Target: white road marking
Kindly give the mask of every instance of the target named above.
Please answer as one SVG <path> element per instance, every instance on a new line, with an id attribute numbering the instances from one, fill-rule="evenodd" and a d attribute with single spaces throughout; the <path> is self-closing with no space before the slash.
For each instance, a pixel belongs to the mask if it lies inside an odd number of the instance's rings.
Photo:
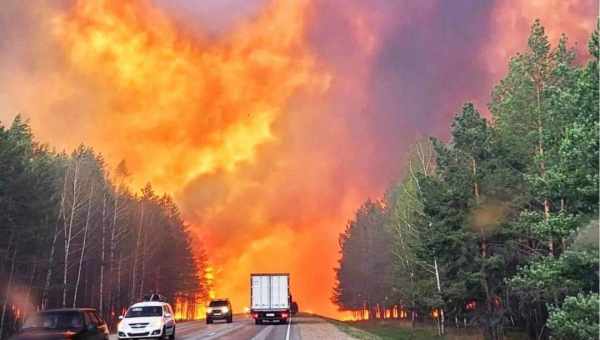
<path id="1" fill-rule="evenodd" d="M 273 328 L 273 325 L 268 325 L 270 326 L 265 327 L 255 336 L 250 340 L 264 340 L 269 335 Z"/>
<path id="2" fill-rule="evenodd" d="M 292 318 L 291 315 L 288 321 L 288 325 L 286 335 L 286 339 L 284 340 L 289 340 L 290 336 L 290 331 L 292 320 Z"/>

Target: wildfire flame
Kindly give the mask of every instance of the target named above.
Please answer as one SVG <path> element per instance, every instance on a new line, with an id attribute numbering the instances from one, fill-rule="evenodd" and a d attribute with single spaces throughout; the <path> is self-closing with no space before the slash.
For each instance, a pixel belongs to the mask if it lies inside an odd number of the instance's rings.
<path id="1" fill-rule="evenodd" d="M 151 179 L 159 189 L 173 192 L 198 176 L 220 170 L 232 172 L 240 162 L 254 160 L 257 147 L 274 139 L 272 126 L 292 94 L 300 88 L 323 87 L 323 77 L 315 73 L 312 58 L 303 44 L 303 30 L 305 1 L 275 1 L 256 21 L 244 25 L 225 41 L 215 43 L 195 36 L 186 35 L 146 1 L 78 1 L 70 13 L 55 19 L 55 35 L 60 39 L 71 65 L 106 96 L 107 105 L 94 115 L 94 133 L 109 155 L 117 154 L 129 161 L 137 178 Z M 124 140 L 133 141 L 126 151 L 121 147 Z"/>
<path id="2" fill-rule="evenodd" d="M 203 235 L 209 247 L 220 249 L 213 266 L 204 274 L 210 286 L 209 298 L 230 296 L 239 307 L 249 300 L 248 276 L 250 272 L 267 270 L 290 271 L 301 278 L 300 265 L 287 263 L 285 258 L 271 259 L 293 247 L 301 237 L 289 232 L 265 235 L 263 231 L 272 228 L 285 230 L 289 225 L 272 226 L 265 215 L 270 204 L 256 204 L 235 218 L 246 220 L 232 234 L 255 233 L 248 239 L 243 237 L 224 243 L 223 238 L 212 239 L 210 230 L 231 226 L 232 222 L 222 220 L 244 205 L 230 198 L 255 190 L 259 182 L 242 173 L 251 165 L 268 171 L 268 163 L 257 164 L 257 154 L 267 145 L 282 143 L 275 127 L 286 113 L 290 99 L 299 94 L 318 96 L 329 87 L 330 75 L 317 65 L 306 42 L 305 27 L 309 13 L 308 1 L 273 1 L 253 20 L 242 23 L 225 37 L 214 39 L 184 31 L 147 1 L 76 1 L 69 13 L 57 15 L 52 23 L 53 34 L 63 49 L 70 70 L 97 94 L 98 107 L 92 107 L 88 139 L 94 145 L 101 145 L 103 153 L 114 162 L 124 158 L 133 174 L 133 187 L 142 186 L 142 180 L 150 180 L 159 191 L 178 193 L 195 206 L 184 208 L 184 213 L 190 216 L 196 232 Z M 217 194 L 198 199 L 199 192 L 214 192 L 214 185 L 235 191 L 223 200 Z M 332 286 L 331 271 L 336 256 L 333 250 L 328 260 L 330 266 L 320 268 L 319 272 L 328 276 L 327 286 Z M 322 305 L 330 305 L 328 287 L 318 295 Z M 213 176 L 226 177 L 204 185 L 194 188 L 195 183 Z M 306 285 L 292 292 L 304 296 L 314 287 Z M 296 262 L 310 262 L 313 257 L 295 254 Z M 189 308 L 182 305 L 179 316 L 187 315 Z M 337 232 L 326 232 L 327 237 L 335 240 Z M 299 287 L 300 280 L 292 280 L 293 287 Z"/>

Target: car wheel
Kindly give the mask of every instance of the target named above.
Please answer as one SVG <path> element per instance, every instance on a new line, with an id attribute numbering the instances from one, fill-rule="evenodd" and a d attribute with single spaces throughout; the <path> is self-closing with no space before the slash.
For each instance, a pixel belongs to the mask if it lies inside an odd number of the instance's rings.
<path id="1" fill-rule="evenodd" d="M 211 324 L 212 322 L 213 321 L 209 318 L 207 318 L 206 321 L 207 324 Z"/>
<path id="2" fill-rule="evenodd" d="M 174 325 L 173 327 L 173 331 L 171 335 L 169 336 L 169 340 L 175 340 L 175 333 L 176 329 Z"/>
<path id="3" fill-rule="evenodd" d="M 227 319 L 227 323 L 232 323 L 233 319 L 232 315 L 231 317 L 230 315 Z"/>

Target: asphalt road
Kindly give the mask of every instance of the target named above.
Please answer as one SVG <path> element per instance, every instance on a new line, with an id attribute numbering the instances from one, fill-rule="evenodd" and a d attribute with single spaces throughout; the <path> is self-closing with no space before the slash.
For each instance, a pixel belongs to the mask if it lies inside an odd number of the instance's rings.
<path id="1" fill-rule="evenodd" d="M 209 340 L 213 339 L 228 340 L 300 340 L 299 326 L 295 323 L 292 317 L 292 324 L 273 324 L 255 325 L 254 320 L 245 315 L 234 316 L 234 321 L 230 324 L 221 321 L 217 321 L 213 324 L 207 325 L 204 320 L 184 322 L 178 323 L 176 327 L 176 340 Z M 116 335 L 112 335 L 111 340 L 117 340 Z"/>

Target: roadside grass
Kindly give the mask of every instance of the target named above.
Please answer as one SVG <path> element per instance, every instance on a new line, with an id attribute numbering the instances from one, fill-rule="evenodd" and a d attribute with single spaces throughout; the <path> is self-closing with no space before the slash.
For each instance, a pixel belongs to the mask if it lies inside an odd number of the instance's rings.
<path id="1" fill-rule="evenodd" d="M 435 335 L 435 332 L 429 329 L 416 329 L 408 328 L 396 322 L 376 321 L 349 321 L 347 322 L 339 322 L 335 325 L 341 330 L 347 334 L 362 340 L 372 339 L 385 340 L 417 340 L 444 339 Z"/>
<path id="2" fill-rule="evenodd" d="M 442 340 L 483 340 L 484 338 L 479 329 L 475 328 L 460 329 L 448 328 L 446 335 L 440 337 L 432 326 L 419 325 L 415 328 L 411 328 L 409 324 L 392 320 L 360 321 L 339 321 L 330 319 L 329 321 L 338 327 L 338 329 L 351 336 L 361 340 Z M 511 332 L 507 331 L 505 335 L 505 339 L 512 340 L 522 340 L 527 339 L 526 334 L 519 332 Z"/>

